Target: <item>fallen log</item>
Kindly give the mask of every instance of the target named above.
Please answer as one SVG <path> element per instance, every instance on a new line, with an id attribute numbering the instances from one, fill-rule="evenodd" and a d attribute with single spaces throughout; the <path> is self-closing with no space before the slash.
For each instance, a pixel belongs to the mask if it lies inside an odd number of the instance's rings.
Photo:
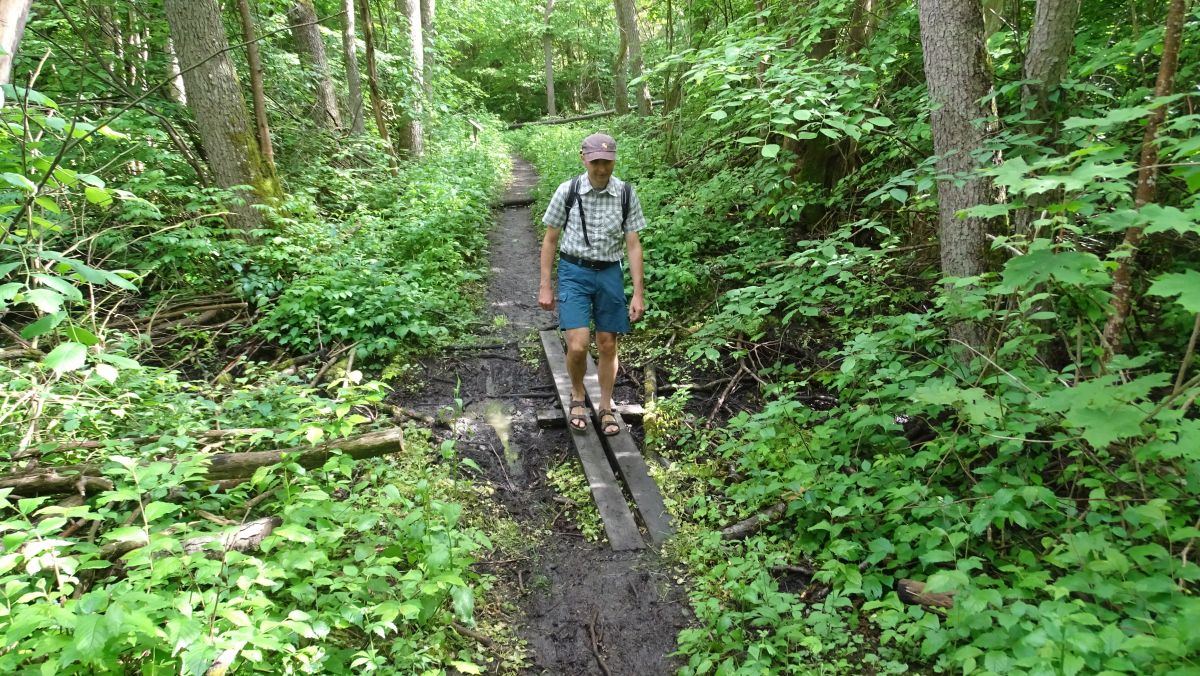
<path id="1" fill-rule="evenodd" d="M 722 540 L 740 540 L 756 533 L 764 527 L 781 519 L 786 514 L 787 502 L 779 502 L 767 508 L 744 520 L 730 526 L 721 531 Z"/>
<path id="2" fill-rule="evenodd" d="M 925 591 L 925 583 L 909 579 L 898 579 L 895 584 L 895 589 L 900 599 L 906 603 L 944 609 L 950 609 L 954 608 L 954 592 L 936 593 Z"/>
<path id="3" fill-rule="evenodd" d="M 258 549 L 263 541 L 283 520 L 277 516 L 271 516 L 231 527 L 216 533 L 193 537 L 183 542 L 182 549 L 185 554 L 195 553 L 211 549 L 209 558 L 221 558 L 225 552 L 232 551 L 244 552 Z M 109 561 L 114 561 L 133 551 L 146 545 L 148 541 L 131 539 L 113 542 L 103 546 L 100 551 L 100 558 Z M 209 547 L 214 542 L 220 544 L 220 550 Z"/>
<path id="4" fill-rule="evenodd" d="M 233 480 L 250 476 L 261 467 L 279 464 L 286 455 L 302 466 L 309 469 L 322 466 L 336 449 L 355 459 L 363 459 L 402 451 L 404 446 L 403 432 L 399 427 L 328 442 L 312 447 L 299 446 L 276 450 L 215 454 L 210 456 L 207 478 L 214 481 Z M 111 490 L 114 484 L 102 475 L 102 467 L 98 462 L 77 465 L 39 469 L 15 474 L 0 475 L 0 489 L 12 487 L 14 495 L 27 496 L 64 494 L 78 491 L 82 494 Z"/>
<path id="5" fill-rule="evenodd" d="M 610 109 L 571 117 L 547 119 L 516 123 L 512 123 L 507 126 L 508 130 L 518 129 L 526 126 L 549 125 L 567 124 L 573 122 L 599 118 L 616 114 L 616 109 Z M 652 106 L 659 106 L 663 104 L 662 100 L 652 102 Z"/>

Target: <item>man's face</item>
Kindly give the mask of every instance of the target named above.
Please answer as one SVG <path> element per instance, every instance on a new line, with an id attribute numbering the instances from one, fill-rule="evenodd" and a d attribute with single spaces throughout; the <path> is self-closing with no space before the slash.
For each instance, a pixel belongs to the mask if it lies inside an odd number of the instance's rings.
<path id="1" fill-rule="evenodd" d="M 584 165 L 587 171 L 589 179 L 594 187 L 606 187 L 613 170 L 615 163 L 613 160 L 601 159 L 596 159 L 590 162 L 584 161 Z"/>

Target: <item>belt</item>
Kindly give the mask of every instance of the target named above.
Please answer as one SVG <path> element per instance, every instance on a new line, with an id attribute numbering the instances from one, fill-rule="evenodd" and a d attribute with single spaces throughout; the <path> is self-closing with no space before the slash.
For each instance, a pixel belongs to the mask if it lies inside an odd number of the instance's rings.
<path id="1" fill-rule="evenodd" d="M 620 260 L 614 261 L 600 261 L 585 259 L 560 252 L 560 259 L 581 267 L 596 270 L 604 270 L 620 263 Z"/>

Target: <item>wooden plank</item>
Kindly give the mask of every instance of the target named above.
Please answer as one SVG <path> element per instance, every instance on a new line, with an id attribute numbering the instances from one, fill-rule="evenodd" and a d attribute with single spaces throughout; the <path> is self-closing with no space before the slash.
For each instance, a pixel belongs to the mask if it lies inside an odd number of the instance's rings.
<path id="1" fill-rule="evenodd" d="M 615 550 L 641 549 L 645 546 L 632 513 L 629 509 L 617 479 L 609 463 L 593 423 L 589 419 L 586 430 L 579 432 L 571 431 L 570 436 L 577 451 L 599 512 L 611 547 Z M 555 381 L 557 391 L 564 410 L 568 409 L 572 395 L 570 378 L 566 370 L 565 354 L 557 330 L 546 330 L 540 332 L 543 347 Z"/>
<path id="2" fill-rule="evenodd" d="M 622 430 L 616 435 L 605 438 L 611 459 L 616 466 L 631 494 L 653 544 L 661 544 L 674 533 L 674 528 L 658 487 L 649 475 L 647 466 L 641 452 L 629 434 L 629 430 L 618 407 L 616 414 Z M 590 354 L 587 358 L 587 373 L 584 380 L 587 392 L 594 405 L 598 407 L 601 400 L 598 372 Z"/>

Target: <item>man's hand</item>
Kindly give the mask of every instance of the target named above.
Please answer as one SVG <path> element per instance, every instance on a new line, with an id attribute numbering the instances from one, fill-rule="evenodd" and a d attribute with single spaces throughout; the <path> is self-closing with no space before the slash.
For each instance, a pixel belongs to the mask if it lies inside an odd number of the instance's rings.
<path id="1" fill-rule="evenodd" d="M 554 295 L 552 289 L 548 286 L 541 286 L 538 295 L 538 304 L 543 310 L 550 311 L 554 309 L 555 305 Z"/>
<path id="2" fill-rule="evenodd" d="M 629 317 L 631 322 L 638 322 L 642 317 L 645 310 L 644 297 L 640 294 L 635 294 L 630 301 L 629 310 Z"/>

